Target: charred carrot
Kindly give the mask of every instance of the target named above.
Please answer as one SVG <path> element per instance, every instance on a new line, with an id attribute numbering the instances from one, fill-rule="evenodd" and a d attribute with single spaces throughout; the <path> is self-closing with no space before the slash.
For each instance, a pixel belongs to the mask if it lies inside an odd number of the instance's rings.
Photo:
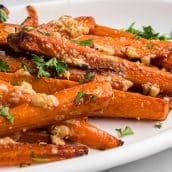
<path id="1" fill-rule="evenodd" d="M 88 151 L 87 147 L 83 146 L 60 146 L 48 144 L 30 144 L 24 143 L 26 144 L 22 144 L 16 143 L 18 144 L 10 144 L 0 145 L 0 152 L 1 150 L 0 159 L 0 166 L 18 165 L 27 164 L 40 163 L 44 163 L 66 159 L 74 157 L 81 156 L 88 153 Z"/>

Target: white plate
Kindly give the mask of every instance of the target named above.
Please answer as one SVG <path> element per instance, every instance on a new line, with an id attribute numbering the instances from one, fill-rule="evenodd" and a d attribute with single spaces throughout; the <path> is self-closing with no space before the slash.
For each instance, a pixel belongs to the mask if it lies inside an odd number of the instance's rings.
<path id="1" fill-rule="evenodd" d="M 95 125 L 107 131 L 113 135 L 117 134 L 114 129 L 117 128 L 128 126 L 132 127 L 135 133 L 134 135 L 123 138 L 125 142 L 124 146 L 118 148 L 105 151 L 100 151 L 90 150 L 89 155 L 68 160 L 46 164 L 39 165 L 35 165 L 25 168 L 1 168 L 1 172 L 14 172 L 18 171 L 23 172 L 43 172 L 47 171 L 54 172 L 60 171 L 61 172 L 67 171 L 74 172 L 87 172 L 103 170 L 139 159 L 164 150 L 172 146 L 172 118 L 170 114 L 168 119 L 163 122 L 161 130 L 153 127 L 156 122 L 131 120 L 113 119 L 108 120 L 108 119 L 91 120 Z M 104 1 L 102 0 L 60 0 L 34 4 L 38 11 L 40 22 L 46 22 L 50 20 L 55 19 L 62 15 L 70 15 L 75 16 L 86 15 L 90 15 L 96 18 L 97 23 L 103 24 L 119 28 L 125 27 L 135 21 L 138 26 L 151 24 L 158 32 L 169 33 L 172 28 L 172 22 L 171 18 L 172 14 L 172 1 L 162 0 L 137 1 L 115 0 L 117 1 L 109 0 Z M 24 6 L 16 6 L 10 8 L 11 14 L 9 22 L 16 22 L 20 23 L 27 16 Z"/>

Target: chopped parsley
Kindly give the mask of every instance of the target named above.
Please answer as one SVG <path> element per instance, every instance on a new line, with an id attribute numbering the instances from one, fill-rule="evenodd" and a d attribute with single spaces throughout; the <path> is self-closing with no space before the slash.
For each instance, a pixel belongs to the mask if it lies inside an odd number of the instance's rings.
<path id="1" fill-rule="evenodd" d="M 8 18 L 8 16 L 5 11 L 1 8 L 0 9 L 0 22 L 6 22 Z"/>
<path id="2" fill-rule="evenodd" d="M 90 39 L 86 40 L 81 40 L 83 41 L 76 40 L 72 40 L 73 43 L 78 44 L 84 46 L 91 46 L 89 45 L 93 44 L 93 39 Z"/>
<path id="3" fill-rule="evenodd" d="M 89 80 L 90 80 L 94 79 L 95 75 L 91 72 L 90 71 L 86 71 L 85 78 Z"/>
<path id="4" fill-rule="evenodd" d="M 162 123 L 158 123 L 154 125 L 154 127 L 160 129 L 162 127 Z"/>
<path id="5" fill-rule="evenodd" d="M 26 63 L 22 62 L 21 67 L 22 67 L 24 71 L 28 71 L 28 68 Z"/>
<path id="6" fill-rule="evenodd" d="M 57 60 L 57 58 L 54 58 L 50 59 L 50 60 L 46 62 L 46 67 L 49 68 L 53 69 L 54 73 L 55 76 L 59 76 L 64 73 L 64 72 L 68 70 L 68 65 L 64 62 Z"/>
<path id="7" fill-rule="evenodd" d="M 24 31 L 30 31 L 34 29 L 34 27 L 32 26 L 23 26 L 22 29 Z"/>
<path id="8" fill-rule="evenodd" d="M 1 72 L 5 72 L 9 71 L 9 65 L 6 63 L 8 62 L 6 62 L 1 59 L 0 60 L 0 70 Z"/>
<path id="9" fill-rule="evenodd" d="M 80 77 L 79 82 L 80 84 L 84 84 L 84 80 L 81 78 Z"/>
<path id="10" fill-rule="evenodd" d="M 21 82 L 17 81 L 12 81 L 9 83 L 15 86 L 20 86 L 21 84 Z"/>
<path id="11" fill-rule="evenodd" d="M 85 91 L 81 91 L 79 92 L 78 92 L 75 98 L 75 104 L 78 105 L 79 105 L 81 98 L 83 98 L 86 94 L 86 92 Z"/>
<path id="12" fill-rule="evenodd" d="M 30 155 L 32 160 L 39 162 L 48 162 L 50 160 L 47 158 L 41 158 L 36 156 L 35 152 L 32 152 L 31 155 Z"/>
<path id="13" fill-rule="evenodd" d="M 33 56 L 33 60 L 32 58 L 33 63 L 36 65 L 37 71 L 38 69 L 37 76 L 38 78 L 45 77 L 49 77 L 50 75 L 51 74 L 47 71 L 46 70 L 45 62 L 43 56 L 39 56 L 34 54 L 31 56 Z"/>
<path id="14" fill-rule="evenodd" d="M 129 136 L 129 135 L 133 135 L 134 133 L 132 129 L 130 127 L 126 126 L 125 129 L 119 128 L 120 129 L 115 129 L 118 133 L 120 137 Z"/>
<path id="15" fill-rule="evenodd" d="M 48 36 L 52 35 L 49 33 L 51 32 L 45 31 L 47 30 L 38 29 L 37 31 L 42 34 Z"/>
<path id="16" fill-rule="evenodd" d="M 9 108 L 7 107 L 1 107 L 0 110 L 0 116 L 1 116 L 5 117 L 12 125 L 14 122 L 14 116 L 11 114 L 9 114 Z"/>
<path id="17" fill-rule="evenodd" d="M 155 45 L 147 44 L 147 48 L 150 49 L 152 49 L 154 46 Z"/>
<path id="18" fill-rule="evenodd" d="M 94 103 L 95 101 L 96 103 L 97 97 L 96 95 L 92 95 L 91 99 Z"/>
<path id="19" fill-rule="evenodd" d="M 59 61 L 59 60 L 55 58 L 51 58 L 50 60 L 46 61 L 44 60 L 43 56 L 40 56 L 33 54 L 33 58 L 32 60 L 35 65 L 36 65 L 37 71 L 38 69 L 37 76 L 38 78 L 45 77 L 53 76 L 54 77 L 59 76 L 64 73 L 64 72 L 68 70 L 68 66 L 65 62 Z"/>
<path id="20" fill-rule="evenodd" d="M 150 26 L 144 26 L 143 25 L 142 30 L 139 30 L 134 28 L 135 22 L 131 24 L 126 30 L 126 31 L 131 33 L 134 34 L 137 39 L 141 37 L 143 38 L 150 39 L 163 40 L 167 40 L 172 39 L 170 36 L 164 35 L 160 35 L 160 34 L 155 32 L 153 28 L 149 25 Z"/>

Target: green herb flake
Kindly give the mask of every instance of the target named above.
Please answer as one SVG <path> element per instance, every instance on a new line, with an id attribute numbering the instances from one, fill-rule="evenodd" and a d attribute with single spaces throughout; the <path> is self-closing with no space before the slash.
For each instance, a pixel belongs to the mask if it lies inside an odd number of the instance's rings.
<path id="1" fill-rule="evenodd" d="M 22 62 L 21 67 L 22 67 L 24 71 L 28 71 L 28 68 L 26 63 Z"/>
<path id="2" fill-rule="evenodd" d="M 16 26 L 15 28 L 15 33 L 19 32 L 18 31 L 18 28 Z"/>
<path id="3" fill-rule="evenodd" d="M 81 78 L 80 77 L 79 82 L 80 84 L 84 84 L 84 80 Z"/>
<path id="4" fill-rule="evenodd" d="M 36 65 L 37 71 L 38 69 L 37 76 L 38 78 L 45 77 L 49 77 L 50 75 L 50 74 L 47 70 L 46 72 L 45 63 L 43 56 L 39 56 L 35 54 L 32 54 L 33 59 L 32 60 L 35 65 Z"/>
<path id="5" fill-rule="evenodd" d="M 34 27 L 32 26 L 23 26 L 22 29 L 24 31 L 30 31 L 34 29 Z"/>
<path id="6" fill-rule="evenodd" d="M 125 129 L 119 128 L 120 129 L 115 129 L 118 133 L 120 137 L 124 137 L 127 136 L 135 134 L 134 133 L 132 129 L 130 127 L 126 126 Z"/>
<path id="7" fill-rule="evenodd" d="M 21 84 L 21 82 L 17 81 L 12 81 L 9 83 L 15 86 L 20 86 Z"/>
<path id="8" fill-rule="evenodd" d="M 64 73 L 64 72 L 68 70 L 68 65 L 64 62 L 57 60 L 57 58 L 53 58 L 51 59 L 45 63 L 45 65 L 46 67 L 51 69 L 52 71 L 53 69 L 53 75 L 55 76 L 59 76 Z"/>
<path id="9" fill-rule="evenodd" d="M 86 92 L 85 91 L 81 91 L 79 92 L 78 92 L 75 98 L 75 103 L 77 106 L 80 102 L 81 98 L 85 96 L 86 94 Z"/>
<path id="10" fill-rule="evenodd" d="M 7 107 L 1 107 L 0 110 L 0 116 L 1 116 L 5 117 L 12 125 L 14 122 L 14 115 L 10 114 L 9 113 L 9 108 Z"/>
<path id="11" fill-rule="evenodd" d="M 51 32 L 45 31 L 47 30 L 38 29 L 37 31 L 42 34 L 48 36 L 52 35 L 49 33 Z"/>
<path id="12" fill-rule="evenodd" d="M 166 35 L 160 35 L 160 34 L 155 32 L 153 28 L 149 25 L 150 26 L 144 26 L 143 25 L 142 30 L 139 30 L 134 28 L 135 22 L 131 24 L 126 30 L 126 31 L 131 33 L 135 35 L 135 37 L 139 38 L 140 37 L 148 39 L 164 40 L 167 40 L 172 39 L 170 36 Z"/>
<path id="13" fill-rule="evenodd" d="M 94 79 L 95 75 L 91 72 L 90 71 L 86 71 L 85 78 L 89 80 L 90 80 Z"/>
<path id="14" fill-rule="evenodd" d="M 162 123 L 158 123 L 154 125 L 154 127 L 160 129 L 162 127 Z"/>
<path id="15" fill-rule="evenodd" d="M 6 63 L 8 62 L 6 62 L 1 59 L 0 60 L 0 70 L 1 72 L 5 72 L 9 71 L 9 65 Z"/>
<path id="16" fill-rule="evenodd" d="M 30 164 L 25 164 L 23 163 L 18 166 L 21 168 L 22 168 L 30 166 Z"/>
<path id="17" fill-rule="evenodd" d="M 2 23 L 7 21 L 8 17 L 5 11 L 1 8 L 0 9 L 0 22 L 2 22 Z"/>
<path id="18" fill-rule="evenodd" d="M 91 99 L 94 103 L 95 101 L 96 103 L 97 97 L 96 95 L 92 95 Z"/>
<path id="19" fill-rule="evenodd" d="M 148 49 L 152 49 L 154 46 L 155 45 L 148 44 L 147 47 Z"/>
<path id="20" fill-rule="evenodd" d="M 43 158 L 37 157 L 35 153 L 33 151 L 31 154 L 31 159 L 38 162 L 48 162 L 51 161 L 47 158 Z"/>
<path id="21" fill-rule="evenodd" d="M 72 40 L 73 43 L 78 44 L 84 46 L 89 46 L 93 44 L 93 39 L 89 39 L 87 40 L 81 40 L 83 41 L 76 40 Z"/>

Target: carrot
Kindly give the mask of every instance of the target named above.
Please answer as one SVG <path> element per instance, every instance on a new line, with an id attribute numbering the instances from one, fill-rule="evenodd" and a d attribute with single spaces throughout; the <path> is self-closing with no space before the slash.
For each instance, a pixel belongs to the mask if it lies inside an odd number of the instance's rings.
<path id="1" fill-rule="evenodd" d="M 49 93 L 53 94 L 58 91 L 60 91 L 66 88 L 72 87 L 77 85 L 79 83 L 75 82 L 66 80 L 59 79 L 47 78 L 45 77 L 38 79 L 37 78 L 30 75 L 19 75 L 15 73 L 12 73 L 0 72 L 0 80 L 7 81 L 5 82 L 10 82 L 16 84 L 14 83 L 19 83 L 19 84 L 24 81 L 25 81 L 31 84 L 33 89 L 37 92 L 42 93 Z"/>
<path id="2" fill-rule="evenodd" d="M 123 37 L 130 38 L 134 38 L 134 35 L 125 31 L 121 29 L 122 30 L 117 29 L 113 29 L 109 27 L 98 25 L 97 24 L 94 28 L 94 29 L 91 30 L 90 34 L 96 35 L 99 36 L 109 36 L 114 38 L 117 37 Z"/>
<path id="3" fill-rule="evenodd" d="M 112 136 L 106 132 L 100 129 L 99 129 L 91 124 L 85 119 L 71 119 L 73 120 L 68 120 L 63 122 L 58 125 L 55 126 L 55 130 L 57 130 L 57 132 L 61 132 L 59 131 L 64 129 L 63 128 L 65 125 L 68 129 L 68 133 L 69 132 L 66 136 L 66 138 L 73 142 L 77 142 L 88 146 L 92 148 L 99 149 L 103 150 L 106 149 L 117 147 L 123 144 L 124 143 L 120 140 L 119 140 L 113 136 Z M 59 134 L 61 133 L 57 133 L 55 134 Z"/>
<path id="4" fill-rule="evenodd" d="M 108 70 L 96 70 L 86 71 L 79 69 L 74 68 L 70 68 L 69 70 L 70 76 L 63 76 L 58 78 L 63 79 L 67 79 L 73 81 L 81 82 L 82 81 L 84 83 L 89 82 L 94 80 L 99 81 L 109 81 L 114 89 L 126 91 L 133 85 L 132 82 L 125 79 L 120 76 L 119 76 L 112 71 Z M 25 58 L 24 57 L 16 58 L 9 56 L 0 56 L 0 60 L 1 59 L 6 62 L 9 66 L 9 72 L 15 72 L 20 69 L 21 69 L 22 63 L 22 62 L 26 64 L 28 66 L 26 67 L 32 68 L 34 69 L 35 67 L 32 61 L 28 60 Z M 15 74 L 3 73 L 0 72 L 0 79 L 2 79 L 8 81 L 21 81 L 25 78 L 21 76 Z M 34 83 L 30 80 L 36 80 L 32 77 L 26 76 L 26 81 L 28 78 L 29 82 L 31 82 L 32 83 L 34 88 L 38 86 L 39 88 L 38 80 L 34 81 L 37 83 L 35 84 L 33 84 Z M 88 73 L 90 73 L 92 74 L 92 78 L 87 78 L 86 74 Z M 53 78 L 48 80 L 52 80 L 53 82 Z M 40 82 L 42 82 L 41 79 Z"/>
<path id="5" fill-rule="evenodd" d="M 77 117 L 85 117 L 88 112 L 92 112 L 103 109 L 107 106 L 113 95 L 112 89 L 109 83 L 105 82 L 89 82 L 91 83 L 81 85 L 66 89 L 62 91 L 55 93 L 52 102 L 54 104 L 48 104 L 49 101 L 43 101 L 45 96 L 39 95 L 33 99 L 33 103 L 28 104 L 28 103 L 23 104 L 14 108 L 10 109 L 9 114 L 14 115 L 14 123 L 12 124 L 7 120 L 4 117 L 0 116 L 0 125 L 1 123 L 0 131 L 0 135 L 5 135 L 19 131 L 23 129 L 23 128 L 28 129 L 37 128 L 49 125 L 59 121 L 65 120 Z M 92 98 L 96 96 L 96 100 Z M 51 107 L 47 109 L 47 105 Z"/>
<path id="6" fill-rule="evenodd" d="M 62 160 L 64 159 L 68 159 L 74 157 L 81 156 L 88 153 L 88 151 L 87 147 L 83 146 L 60 146 L 48 144 L 30 144 L 24 143 L 26 144 L 21 144 L 17 143 L 19 144 L 10 144 L 0 145 L 0 153 L 1 151 L 0 158 L 0 166 L 20 165 L 26 164 L 25 165 L 29 164 L 38 163 L 45 163 L 49 162 Z"/>
<path id="7" fill-rule="evenodd" d="M 92 39 L 94 48 L 99 49 L 97 50 L 102 51 L 110 55 L 114 55 L 128 59 L 139 59 L 148 66 L 150 62 L 147 62 L 148 64 L 145 63 L 146 59 L 150 58 L 149 59 L 149 60 L 153 59 L 158 58 L 162 59 L 166 57 L 167 58 L 171 52 L 172 48 L 172 43 L 169 41 L 149 40 L 144 41 L 141 39 L 132 39 L 124 37 L 123 38 L 119 37 L 115 37 L 115 38 L 104 36 L 104 37 L 92 35 L 85 35 L 78 37 L 77 41 L 78 40 L 85 40 Z"/>
<path id="8" fill-rule="evenodd" d="M 27 6 L 26 7 L 27 11 L 29 15 L 22 23 L 21 25 L 26 26 L 34 26 L 34 27 L 38 26 L 38 18 L 36 10 L 33 6 L 29 5 Z"/>
<path id="9" fill-rule="evenodd" d="M 32 31 L 30 32 L 19 32 L 21 33 L 11 35 L 8 40 L 11 47 L 24 50 L 46 55 L 52 57 L 56 57 L 67 62 L 77 66 L 87 66 L 93 68 L 97 68 L 110 69 L 114 71 L 119 75 L 130 81 L 134 82 L 135 85 L 140 87 L 144 84 L 150 83 L 153 84 L 157 84 L 160 88 L 160 92 L 167 93 L 172 93 L 172 74 L 166 73 L 150 67 L 143 66 L 133 62 L 131 62 L 121 58 L 103 54 L 93 49 L 75 44 L 68 40 L 51 35 L 52 36 L 47 36 L 40 33 L 36 31 Z M 22 40 L 21 38 L 22 35 Z"/>
<path id="10" fill-rule="evenodd" d="M 101 112 L 94 113 L 93 117 L 94 116 L 103 117 L 107 117 L 130 118 L 141 119 L 158 120 L 165 120 L 167 117 L 169 110 L 169 102 L 168 102 L 165 100 L 159 98 L 155 98 L 148 96 L 144 96 L 139 94 L 114 90 L 114 97 L 108 106 L 105 111 Z"/>
<path id="11" fill-rule="evenodd" d="M 17 142 L 24 143 L 51 143 L 51 141 L 50 134 L 44 129 L 32 129 L 34 130 L 30 130 L 23 132 L 23 131 L 15 133 L 11 135 L 10 134 L 10 138 L 11 138 Z"/>

